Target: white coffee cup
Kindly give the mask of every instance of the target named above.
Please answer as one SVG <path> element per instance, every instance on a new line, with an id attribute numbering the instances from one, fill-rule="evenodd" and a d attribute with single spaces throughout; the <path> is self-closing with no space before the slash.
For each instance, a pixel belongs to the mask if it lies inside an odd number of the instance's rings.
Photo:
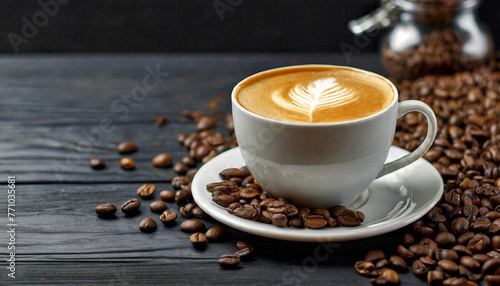
<path id="1" fill-rule="evenodd" d="M 349 205 L 355 201 L 373 180 L 404 167 L 422 157 L 431 146 L 435 138 L 437 130 L 436 118 L 431 108 L 423 102 L 414 100 L 398 102 L 398 92 L 395 86 L 387 79 L 377 74 L 349 67 L 338 67 L 355 70 L 380 78 L 391 86 L 395 96 L 389 106 L 370 116 L 350 121 L 330 123 L 298 123 L 275 120 L 258 115 L 244 108 L 238 101 L 236 97 L 241 84 L 273 69 L 250 76 L 239 83 L 232 91 L 232 111 L 235 131 L 242 157 L 254 177 L 267 193 L 276 198 L 286 198 L 297 204 L 314 208 L 327 208 L 337 205 Z M 384 165 L 395 134 L 396 120 L 407 113 L 417 111 L 423 113 L 427 119 L 428 129 L 426 138 L 416 150 L 404 157 Z M 296 68 L 296 66 L 279 68 L 273 70 Z M 317 66 L 336 67 L 327 65 L 306 65 L 312 67 Z"/>

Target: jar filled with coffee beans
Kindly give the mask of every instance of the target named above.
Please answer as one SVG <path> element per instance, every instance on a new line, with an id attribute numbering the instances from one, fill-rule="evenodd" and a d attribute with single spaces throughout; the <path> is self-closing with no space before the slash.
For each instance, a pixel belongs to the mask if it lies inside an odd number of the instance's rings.
<path id="1" fill-rule="evenodd" d="M 488 29 L 478 18 L 477 9 L 482 0 L 392 0 L 388 1 L 382 1 L 383 7 L 373 13 L 360 19 L 351 22 L 349 26 L 353 32 L 357 34 L 371 30 L 389 27 L 382 39 L 382 47 L 383 63 L 390 74 L 398 79 L 411 79 L 430 74 L 447 74 L 465 70 L 469 70 L 491 59 L 494 50 L 492 38 Z"/>

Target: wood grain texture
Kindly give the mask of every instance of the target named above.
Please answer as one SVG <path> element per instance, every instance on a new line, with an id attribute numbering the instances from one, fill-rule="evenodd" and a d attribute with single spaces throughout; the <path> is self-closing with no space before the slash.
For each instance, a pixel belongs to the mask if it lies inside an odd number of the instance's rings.
<path id="1" fill-rule="evenodd" d="M 161 152 L 169 152 L 178 160 L 187 154 L 176 142 L 177 134 L 194 130 L 194 123 L 178 121 L 182 109 L 196 110 L 204 107 L 217 93 L 231 91 L 232 86 L 247 75 L 264 69 L 296 63 L 320 63 L 347 64 L 346 58 L 338 54 L 308 55 L 204 55 L 41 56 L 0 57 L 0 182 L 6 182 L 8 175 L 16 175 L 16 211 L 18 220 L 16 253 L 17 265 L 17 280 L 7 280 L 7 254 L 6 215 L 0 215 L 0 284 L 37 285 L 99 284 L 112 285 L 148 285 L 157 284 L 180 285 L 246 284 L 259 285 L 369 285 L 369 280 L 354 273 L 353 263 L 363 258 L 366 251 L 379 247 L 391 254 L 404 230 L 365 240 L 338 244 L 284 242 L 255 236 L 232 230 L 233 237 L 230 242 L 212 243 L 203 251 L 194 249 L 189 242 L 189 235 L 179 231 L 180 216 L 176 226 L 166 227 L 160 224 L 156 233 L 144 234 L 138 230 L 139 221 L 145 217 L 159 218 L 149 211 L 149 203 L 154 200 L 142 200 L 141 215 L 125 218 L 119 210 L 115 219 L 101 219 L 96 216 L 94 208 L 101 203 L 113 203 L 119 207 L 126 200 L 137 197 L 136 189 L 144 183 L 155 183 L 158 189 L 154 199 L 158 199 L 158 191 L 171 188 L 170 180 L 175 174 L 169 169 L 156 169 L 151 165 L 150 158 Z M 130 91 L 141 82 L 146 73 L 145 67 L 157 65 L 170 73 L 166 80 L 124 118 L 110 109 L 111 102 Z M 236 240 L 245 240 L 257 247 L 257 255 L 253 261 L 242 263 L 240 271 L 223 271 L 216 262 L 219 255 L 234 253 Z M 115 128 L 102 136 L 90 151 L 84 152 L 78 148 L 85 137 L 81 130 L 93 130 L 103 118 L 109 118 Z M 137 161 L 136 171 L 123 171 L 117 163 L 121 157 L 115 150 L 117 144 L 129 139 L 137 143 L 139 151 L 129 156 Z M 352 59 L 351 65 L 381 72 L 377 56 L 363 55 Z M 105 170 L 95 171 L 88 166 L 88 159 L 99 156 L 109 164 Z M 172 122 L 160 128 L 154 126 L 154 117 L 167 115 Z M 410 273 L 401 277 L 406 285 L 424 285 Z M 7 213 L 5 200 L 0 197 L 0 214 Z M 230 112 L 228 99 L 221 106 L 222 112 Z M 217 221 L 207 221 L 207 226 L 222 226 Z M 168 207 L 178 213 L 178 206 L 168 202 Z"/>

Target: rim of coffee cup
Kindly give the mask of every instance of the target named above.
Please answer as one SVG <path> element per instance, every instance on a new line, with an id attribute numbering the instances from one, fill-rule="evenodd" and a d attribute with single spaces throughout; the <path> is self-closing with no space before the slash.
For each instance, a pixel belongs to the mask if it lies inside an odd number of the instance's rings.
<path id="1" fill-rule="evenodd" d="M 328 126 L 345 125 L 361 123 L 368 121 L 386 112 L 398 102 L 399 93 L 394 84 L 387 78 L 376 73 L 357 68 L 346 66 L 322 64 L 306 64 L 302 65 L 297 65 L 274 68 L 262 71 L 251 75 L 238 82 L 231 92 L 231 100 L 238 109 L 251 116 L 262 120 L 266 120 L 275 123 L 285 124 L 293 126 L 300 126 L 321 127 Z M 241 105 L 235 96 L 241 87 L 240 85 L 262 74 L 274 71 L 298 68 L 302 67 L 325 67 L 342 69 L 346 69 L 359 72 L 376 77 L 389 84 L 394 93 L 394 97 L 391 103 L 383 109 L 371 115 L 364 117 L 352 120 L 336 122 L 308 123 L 302 122 L 293 122 L 269 118 L 250 111 Z"/>

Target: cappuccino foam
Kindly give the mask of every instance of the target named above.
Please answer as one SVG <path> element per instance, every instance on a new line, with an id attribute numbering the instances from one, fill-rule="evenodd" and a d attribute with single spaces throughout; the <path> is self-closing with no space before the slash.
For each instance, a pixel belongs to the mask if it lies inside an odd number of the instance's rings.
<path id="1" fill-rule="evenodd" d="M 240 83 L 237 88 L 236 98 L 243 107 L 252 112 L 265 117 L 283 121 L 307 123 L 322 123 L 348 121 L 370 116 L 389 106 L 394 98 L 394 92 L 390 84 L 378 77 L 351 69 L 338 67 L 301 66 L 271 71 L 260 74 Z"/>

